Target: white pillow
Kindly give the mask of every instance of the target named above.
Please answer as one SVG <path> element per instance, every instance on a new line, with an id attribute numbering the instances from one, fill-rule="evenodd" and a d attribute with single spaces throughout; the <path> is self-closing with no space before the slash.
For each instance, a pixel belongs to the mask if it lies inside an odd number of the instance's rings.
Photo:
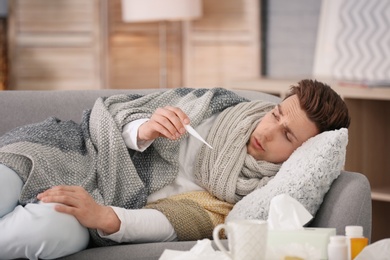
<path id="1" fill-rule="evenodd" d="M 232 210 L 228 215 L 226 221 L 237 219 L 261 219 L 266 220 L 268 216 L 269 207 L 271 199 L 277 195 L 282 194 L 287 194 L 299 201 L 314 217 L 321 204 L 324 196 L 329 189 L 332 183 L 339 175 L 345 163 L 346 149 L 348 141 L 348 129 L 343 128 L 338 130 L 324 132 L 313 137 L 308 140 L 295 150 L 288 160 L 284 162 L 275 177 L 266 185 L 259 189 L 252 192 L 235 204 Z"/>

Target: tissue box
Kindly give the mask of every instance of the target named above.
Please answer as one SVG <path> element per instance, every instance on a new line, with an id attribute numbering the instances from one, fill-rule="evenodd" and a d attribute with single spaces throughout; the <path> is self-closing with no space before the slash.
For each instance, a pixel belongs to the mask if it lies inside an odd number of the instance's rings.
<path id="1" fill-rule="evenodd" d="M 279 248 L 291 244 L 297 243 L 302 244 L 307 244 L 313 247 L 317 250 L 319 250 L 321 259 L 328 259 L 327 252 L 327 248 L 329 241 L 330 236 L 336 235 L 336 228 L 305 228 L 301 230 L 269 230 L 268 235 L 268 247 Z"/>

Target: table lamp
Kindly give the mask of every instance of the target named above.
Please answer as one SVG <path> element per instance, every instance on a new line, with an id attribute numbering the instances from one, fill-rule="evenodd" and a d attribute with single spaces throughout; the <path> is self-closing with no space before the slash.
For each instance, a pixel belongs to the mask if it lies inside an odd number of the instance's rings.
<path id="1" fill-rule="evenodd" d="M 166 21 L 179 21 L 190 20 L 198 18 L 201 16 L 202 12 L 201 0 L 122 0 L 122 20 L 125 22 L 159 22 L 159 31 L 160 61 L 160 79 L 159 88 L 167 88 L 167 36 Z"/>

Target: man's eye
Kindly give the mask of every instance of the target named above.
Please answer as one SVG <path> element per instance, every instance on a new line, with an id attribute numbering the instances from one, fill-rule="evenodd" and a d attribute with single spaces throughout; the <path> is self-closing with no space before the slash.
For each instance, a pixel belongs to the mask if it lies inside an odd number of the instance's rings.
<path id="1" fill-rule="evenodd" d="M 272 116 L 273 114 L 274 118 L 279 119 L 278 114 L 277 116 L 275 112 L 272 112 Z"/>
<path id="2" fill-rule="evenodd" d="M 285 136 L 288 141 L 291 142 L 291 139 L 288 132 L 286 130 L 285 132 Z"/>

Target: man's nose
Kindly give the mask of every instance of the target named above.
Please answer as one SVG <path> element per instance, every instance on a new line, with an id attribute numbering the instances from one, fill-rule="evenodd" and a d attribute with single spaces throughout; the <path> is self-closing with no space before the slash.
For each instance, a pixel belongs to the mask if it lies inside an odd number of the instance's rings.
<path id="1" fill-rule="evenodd" d="M 265 136 L 268 141 L 272 140 L 278 131 L 282 128 L 282 124 L 281 123 L 277 123 L 275 124 L 269 125 L 266 130 Z"/>

